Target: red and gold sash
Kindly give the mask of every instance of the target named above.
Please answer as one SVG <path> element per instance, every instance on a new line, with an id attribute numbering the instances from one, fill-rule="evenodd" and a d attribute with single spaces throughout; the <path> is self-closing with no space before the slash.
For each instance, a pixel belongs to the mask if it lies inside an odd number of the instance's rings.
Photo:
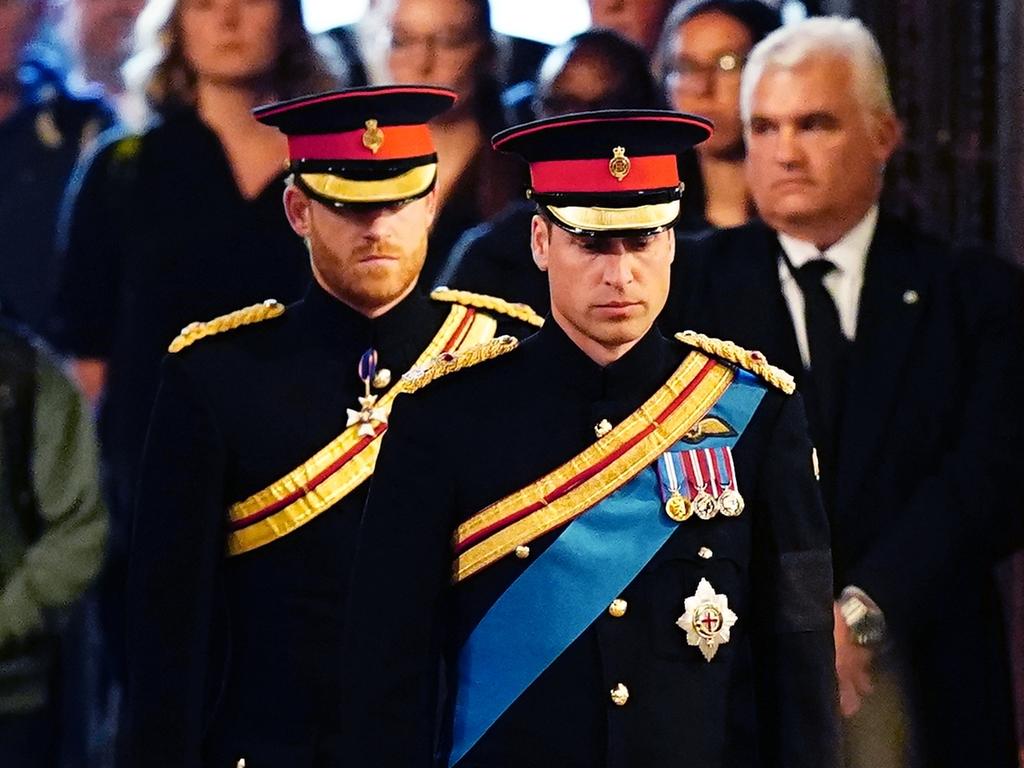
<path id="1" fill-rule="evenodd" d="M 728 389 L 735 376 L 734 368 L 693 350 L 665 384 L 625 420 L 576 457 L 529 485 L 492 504 L 459 526 L 454 537 L 453 581 L 458 583 L 539 537 L 570 522 L 624 485 L 690 431 Z"/>
<path id="2" fill-rule="evenodd" d="M 373 435 L 358 435 L 359 425 L 349 427 L 307 461 L 268 487 L 230 506 L 228 513 L 227 555 L 237 555 L 250 551 L 278 539 L 312 520 L 338 502 L 372 476 L 381 443 L 381 437 L 387 429 L 387 422 L 376 424 Z M 438 354 L 459 352 L 491 340 L 495 335 L 497 324 L 494 318 L 471 307 L 453 304 L 448 316 L 435 336 L 414 364 L 414 370 L 426 367 Z M 411 389 L 409 380 L 403 377 L 378 399 L 375 407 L 389 414 L 396 396 Z"/>

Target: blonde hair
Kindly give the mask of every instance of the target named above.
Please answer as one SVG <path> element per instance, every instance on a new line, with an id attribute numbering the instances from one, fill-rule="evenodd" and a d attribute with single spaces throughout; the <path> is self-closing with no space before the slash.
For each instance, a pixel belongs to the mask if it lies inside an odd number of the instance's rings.
<path id="1" fill-rule="evenodd" d="M 136 53 L 125 63 L 124 76 L 129 89 L 142 94 L 152 110 L 161 115 L 195 105 L 197 75 L 185 57 L 181 21 L 181 9 L 185 0 L 149 0 L 139 17 L 136 26 Z M 342 78 L 336 63 L 341 56 L 331 55 L 331 42 L 324 37 L 314 39 L 304 28 L 299 0 L 278 0 L 281 10 L 280 24 L 277 35 L 281 44 L 269 78 L 274 98 L 283 99 L 339 88 Z"/>

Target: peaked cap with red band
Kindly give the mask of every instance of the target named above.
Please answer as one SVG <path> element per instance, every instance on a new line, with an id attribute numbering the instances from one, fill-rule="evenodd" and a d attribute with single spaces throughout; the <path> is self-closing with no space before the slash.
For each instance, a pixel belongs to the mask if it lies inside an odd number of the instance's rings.
<path id="1" fill-rule="evenodd" d="M 455 93 L 447 89 L 422 85 L 392 85 L 341 90 L 303 97 L 257 108 L 253 115 L 262 123 L 276 127 L 288 136 L 289 166 L 295 174 L 296 184 L 312 197 L 329 206 L 385 205 L 417 198 L 427 194 L 436 185 L 437 157 L 427 122 L 449 109 L 455 102 Z"/>
<path id="2" fill-rule="evenodd" d="M 678 174 L 677 155 L 712 136 L 713 124 L 704 117 L 660 110 L 606 110 L 564 115 L 512 127 L 493 136 L 494 149 L 519 155 L 530 164 L 531 187 L 528 193 L 543 214 L 560 227 L 576 234 L 652 234 L 672 227 L 680 215 L 682 186 Z"/>

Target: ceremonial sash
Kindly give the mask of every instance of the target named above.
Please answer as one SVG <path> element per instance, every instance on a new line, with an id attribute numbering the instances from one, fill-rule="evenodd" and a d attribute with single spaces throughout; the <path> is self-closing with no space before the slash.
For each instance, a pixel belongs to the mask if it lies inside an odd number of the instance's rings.
<path id="1" fill-rule="evenodd" d="M 460 650 L 450 766 L 454 766 L 540 674 L 602 613 L 650 561 L 680 524 L 700 524 L 695 518 L 686 523 L 674 522 L 662 509 L 658 477 L 653 466 L 664 451 L 693 451 L 693 439 L 684 439 L 704 415 L 714 416 L 732 427 L 730 435 L 708 437 L 701 447 L 731 448 L 739 438 L 764 395 L 764 385 L 746 371 L 737 372 L 694 351 L 667 386 L 589 450 L 530 487 L 508 497 L 514 508 L 533 498 L 547 498 L 566 483 L 567 473 L 578 475 L 593 467 L 595 472 L 526 518 L 545 516 L 523 530 L 531 533 L 553 529 L 547 511 L 575 492 L 578 496 L 554 517 L 574 520 L 492 605 Z M 655 430 L 636 440 L 638 423 L 656 423 Z M 505 500 L 487 509 L 510 512 Z M 591 483 L 597 487 L 578 493 Z"/>
<path id="2" fill-rule="evenodd" d="M 227 555 L 236 555 L 250 551 L 281 537 L 310 521 L 345 497 L 372 475 L 380 448 L 381 438 L 387 428 L 386 421 L 376 425 L 372 435 L 358 435 L 359 425 L 349 427 L 306 462 L 270 486 L 231 506 L 228 511 Z M 497 322 L 488 315 L 454 303 L 442 326 L 414 364 L 414 368 L 425 366 L 440 353 L 464 350 L 494 338 Z M 378 399 L 375 407 L 388 414 L 396 397 L 407 389 L 408 381 L 400 377 L 397 383 Z"/>

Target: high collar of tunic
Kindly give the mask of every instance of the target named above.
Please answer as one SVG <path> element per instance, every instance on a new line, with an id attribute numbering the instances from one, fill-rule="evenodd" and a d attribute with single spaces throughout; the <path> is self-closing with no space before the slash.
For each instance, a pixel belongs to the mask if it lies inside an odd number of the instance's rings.
<path id="1" fill-rule="evenodd" d="M 550 384 L 566 389 L 587 400 L 617 401 L 633 399 L 639 393 L 651 393 L 663 383 L 665 367 L 669 362 L 670 344 L 654 326 L 622 357 L 606 366 L 601 366 L 585 354 L 566 334 L 554 319 L 549 316 L 541 330 L 532 338 L 538 352 L 545 362 Z"/>
<path id="2" fill-rule="evenodd" d="M 309 328 L 311 334 L 324 348 L 346 354 L 360 355 L 368 348 L 376 349 L 382 356 L 382 364 L 396 364 L 396 355 L 404 362 L 406 357 L 414 356 L 425 348 L 438 329 L 440 313 L 437 306 L 416 289 L 385 314 L 371 319 L 360 313 L 330 294 L 315 279 L 297 310 L 302 320 Z"/>

